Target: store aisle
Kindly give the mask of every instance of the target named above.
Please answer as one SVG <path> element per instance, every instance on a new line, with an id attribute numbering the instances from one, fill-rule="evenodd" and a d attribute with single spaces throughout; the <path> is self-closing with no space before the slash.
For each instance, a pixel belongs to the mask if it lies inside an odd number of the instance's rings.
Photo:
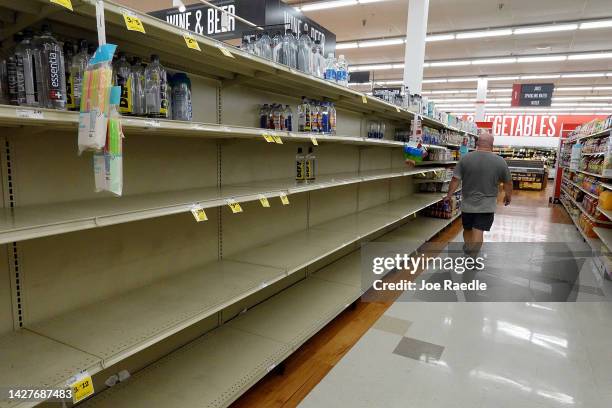
<path id="1" fill-rule="evenodd" d="M 320 408 L 337 406 L 341 394 L 342 406 L 361 407 L 433 407 L 506 408 L 581 407 L 595 408 L 612 407 L 612 310 L 610 282 L 598 280 L 598 274 L 587 261 L 582 270 L 578 286 L 578 299 L 592 300 L 573 303 L 447 303 L 395 302 L 299 405 L 304 408 Z M 486 235 L 486 240 L 501 242 L 583 242 L 581 237 L 561 207 L 548 205 L 548 193 L 518 191 L 510 207 L 500 209 L 492 231 Z"/>

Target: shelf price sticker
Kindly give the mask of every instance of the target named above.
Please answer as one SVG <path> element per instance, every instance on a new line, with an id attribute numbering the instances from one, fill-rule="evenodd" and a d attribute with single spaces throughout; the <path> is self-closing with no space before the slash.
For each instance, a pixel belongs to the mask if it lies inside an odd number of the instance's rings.
<path id="1" fill-rule="evenodd" d="M 71 1 L 72 0 L 50 0 L 50 2 L 61 6 L 66 8 L 70 10 L 71 11 L 73 11 L 73 7 Z"/>
<path id="2" fill-rule="evenodd" d="M 262 207 L 266 208 L 270 208 L 270 204 L 269 201 L 266 196 L 260 195 L 259 198 L 260 204 L 261 202 Z"/>
<path id="3" fill-rule="evenodd" d="M 279 197 L 283 205 L 289 205 L 290 203 L 288 198 L 286 194 L 285 193 L 281 193 Z"/>
<path id="4" fill-rule="evenodd" d="M 223 55 L 227 57 L 234 58 L 235 58 L 233 54 L 223 45 L 222 44 L 218 44 L 218 47 Z"/>
<path id="5" fill-rule="evenodd" d="M 362 95 L 362 102 L 363 104 L 367 104 L 368 103 L 366 95 Z"/>
<path id="6" fill-rule="evenodd" d="M 230 208 L 233 214 L 244 212 L 243 211 L 243 210 L 239 203 L 237 202 L 233 199 L 229 199 L 228 201 L 227 199 L 227 204 Z"/>
<path id="7" fill-rule="evenodd" d="M 32 109 L 23 109 L 17 108 L 16 111 L 16 115 L 18 118 L 35 119 L 44 119 L 44 114 L 42 110 Z"/>
<path id="8" fill-rule="evenodd" d="M 201 51 L 201 49 L 198 42 L 191 34 L 187 33 L 183 33 L 183 37 L 186 43 L 187 47 L 194 50 Z"/>
<path id="9" fill-rule="evenodd" d="M 73 404 L 75 404 L 85 399 L 94 394 L 94 390 L 92 378 L 87 371 L 85 371 L 80 373 L 68 380 L 68 384 L 72 391 Z"/>
<path id="10" fill-rule="evenodd" d="M 283 144 L 283 142 L 280 136 L 274 135 L 272 136 L 275 143 L 279 144 Z"/>
<path id="11" fill-rule="evenodd" d="M 313 145 L 316 146 L 318 146 L 318 142 L 315 136 L 311 136 L 311 140 Z"/>
<path id="12" fill-rule="evenodd" d="M 191 211 L 195 219 L 198 223 L 200 222 L 207 221 L 208 219 L 207 215 L 203 207 L 199 205 L 194 205 L 191 209 Z"/>
<path id="13" fill-rule="evenodd" d="M 146 33 L 143 24 L 139 18 L 132 12 L 127 10 L 122 10 L 122 13 L 126 27 L 129 31 L 137 31 L 142 33 Z"/>
<path id="14" fill-rule="evenodd" d="M 400 108 L 396 106 L 396 110 L 398 113 L 402 113 L 401 112 Z"/>
<path id="15" fill-rule="evenodd" d="M 262 135 L 264 139 L 265 139 L 267 143 L 275 143 L 275 140 L 273 136 L 269 134 L 265 133 L 262 134 Z"/>

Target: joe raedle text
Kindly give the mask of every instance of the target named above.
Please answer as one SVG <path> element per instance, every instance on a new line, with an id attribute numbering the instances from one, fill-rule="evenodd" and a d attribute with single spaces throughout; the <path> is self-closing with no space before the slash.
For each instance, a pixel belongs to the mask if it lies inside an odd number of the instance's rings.
<path id="1" fill-rule="evenodd" d="M 372 271 L 374 275 L 380 276 L 389 271 L 396 270 L 406 271 L 413 275 L 420 271 L 451 271 L 459 275 L 463 274 L 467 271 L 482 271 L 485 267 L 484 258 L 467 256 L 461 257 L 428 257 L 423 254 L 417 254 L 413 256 L 406 254 L 396 254 L 390 257 L 376 257 L 372 259 Z M 487 291 L 487 284 L 478 280 L 473 280 L 469 282 L 456 282 L 451 279 L 447 279 L 440 282 L 428 282 L 424 280 L 417 282 L 403 279 L 397 282 L 384 282 L 381 278 L 373 281 L 373 289 L 377 291 L 445 291 L 449 290 L 456 291 Z"/>

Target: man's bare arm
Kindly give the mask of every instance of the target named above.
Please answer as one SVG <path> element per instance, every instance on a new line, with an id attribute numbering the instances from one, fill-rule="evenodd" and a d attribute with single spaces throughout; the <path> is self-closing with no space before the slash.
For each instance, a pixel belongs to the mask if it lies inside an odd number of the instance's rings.
<path id="1" fill-rule="evenodd" d="M 445 200 L 450 200 L 450 199 L 459 186 L 460 182 L 460 179 L 453 177 L 450 183 L 448 192 L 445 198 Z"/>

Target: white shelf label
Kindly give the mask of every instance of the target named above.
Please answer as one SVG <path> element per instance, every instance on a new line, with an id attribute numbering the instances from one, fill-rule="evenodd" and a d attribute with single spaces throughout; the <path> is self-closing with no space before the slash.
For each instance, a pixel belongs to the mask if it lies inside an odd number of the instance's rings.
<path id="1" fill-rule="evenodd" d="M 161 123 L 157 120 L 145 120 L 145 127 L 152 128 L 157 128 L 161 127 Z"/>
<path id="2" fill-rule="evenodd" d="M 36 109 L 23 109 L 20 108 L 16 109 L 16 116 L 20 118 L 35 119 L 44 119 L 44 114 L 42 110 Z"/>

